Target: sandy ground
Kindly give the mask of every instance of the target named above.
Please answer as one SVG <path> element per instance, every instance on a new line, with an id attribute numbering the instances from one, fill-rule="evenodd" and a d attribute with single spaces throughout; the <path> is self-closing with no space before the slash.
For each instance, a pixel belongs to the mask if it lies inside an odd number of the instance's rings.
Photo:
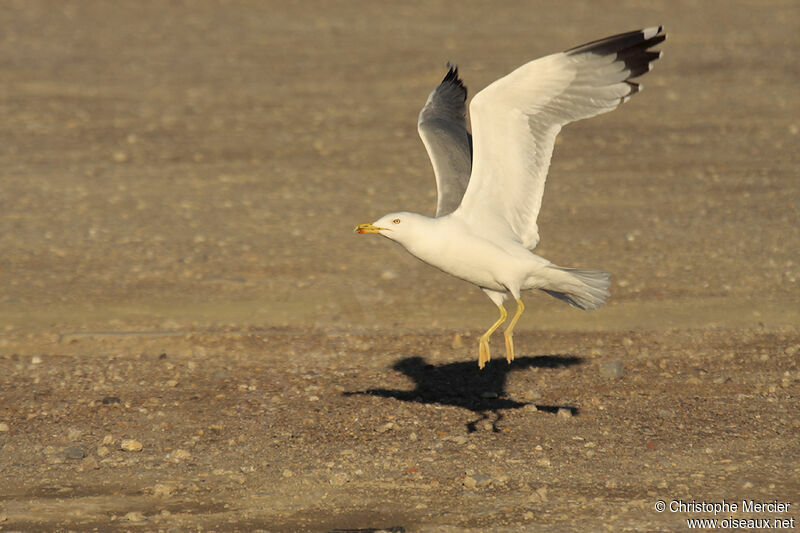
<path id="1" fill-rule="evenodd" d="M 0 33 L 0 476 L 0 531 L 328 531 L 386 528 L 409 532 L 502 531 L 685 531 L 691 518 L 715 518 L 712 511 L 655 509 L 657 502 L 737 502 L 740 508 L 715 517 L 777 520 L 796 528 L 800 505 L 800 284 L 800 104 L 798 61 L 800 9 L 795 1 L 743 2 L 457 2 L 62 2 L 4 2 Z M 416 113 L 450 61 L 457 62 L 471 94 L 527 60 L 614 33 L 657 23 L 668 27 L 665 56 L 643 80 L 646 90 L 617 112 L 569 126 L 558 141 L 540 219 L 539 254 L 561 265 L 603 268 L 613 274 L 612 297 L 602 310 L 584 314 L 544 295 L 526 295 L 528 309 L 517 327 L 518 361 L 477 368 L 477 336 L 495 319 L 495 309 L 480 291 L 421 264 L 385 239 L 352 235 L 353 226 L 399 208 L 431 214 L 435 203 L 432 171 L 416 132 Z M 741 500 L 786 503 L 784 510 L 742 511 Z"/>

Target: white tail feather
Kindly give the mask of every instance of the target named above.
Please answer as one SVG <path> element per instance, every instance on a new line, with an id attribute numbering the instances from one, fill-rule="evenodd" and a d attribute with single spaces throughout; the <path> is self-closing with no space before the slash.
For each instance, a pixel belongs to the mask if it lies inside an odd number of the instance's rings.
<path id="1" fill-rule="evenodd" d="M 541 290 L 576 307 L 585 310 L 592 310 L 600 307 L 605 303 L 605 299 L 610 295 L 608 288 L 610 284 L 608 273 L 598 270 L 565 268 L 551 265 L 547 267 L 549 282 Z"/>

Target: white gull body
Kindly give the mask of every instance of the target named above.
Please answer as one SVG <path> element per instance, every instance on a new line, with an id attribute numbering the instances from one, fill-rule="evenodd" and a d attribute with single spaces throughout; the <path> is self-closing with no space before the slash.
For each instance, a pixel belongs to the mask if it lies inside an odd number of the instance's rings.
<path id="1" fill-rule="evenodd" d="M 505 293 L 509 291 L 518 295 L 519 290 L 538 288 L 535 280 L 542 275 L 549 262 L 526 249 L 513 240 L 488 239 L 461 217 L 452 214 L 439 218 L 431 218 L 411 213 L 396 213 L 387 215 L 388 231 L 394 232 L 388 237 L 402 245 L 417 258 L 447 273 L 472 283 L 484 289 Z M 400 217 L 401 223 L 394 225 L 391 221 Z"/>

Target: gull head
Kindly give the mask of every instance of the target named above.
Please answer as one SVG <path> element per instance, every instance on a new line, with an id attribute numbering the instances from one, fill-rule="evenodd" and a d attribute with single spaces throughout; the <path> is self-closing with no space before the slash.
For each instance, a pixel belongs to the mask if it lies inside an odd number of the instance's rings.
<path id="1" fill-rule="evenodd" d="M 354 231 L 359 234 L 376 233 L 398 242 L 402 244 L 413 238 L 414 235 L 424 230 L 425 222 L 429 220 L 424 216 L 412 213 L 404 212 L 398 212 L 385 215 L 379 219 L 372 223 L 365 223 L 357 225 Z"/>

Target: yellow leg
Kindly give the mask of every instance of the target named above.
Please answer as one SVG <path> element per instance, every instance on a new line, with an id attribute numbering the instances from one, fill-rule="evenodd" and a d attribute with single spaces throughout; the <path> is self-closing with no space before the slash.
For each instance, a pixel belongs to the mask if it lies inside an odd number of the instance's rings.
<path id="1" fill-rule="evenodd" d="M 488 342 L 491 335 L 507 318 L 507 312 L 502 304 L 498 306 L 500 313 L 500 318 L 480 337 L 479 346 L 479 367 L 481 370 L 490 359 L 491 360 Z"/>
<path id="2" fill-rule="evenodd" d="M 516 312 L 509 325 L 505 330 L 504 333 L 508 363 L 511 363 L 514 359 L 513 330 L 514 327 L 524 310 L 524 305 L 521 299 L 516 299 L 517 305 Z"/>

